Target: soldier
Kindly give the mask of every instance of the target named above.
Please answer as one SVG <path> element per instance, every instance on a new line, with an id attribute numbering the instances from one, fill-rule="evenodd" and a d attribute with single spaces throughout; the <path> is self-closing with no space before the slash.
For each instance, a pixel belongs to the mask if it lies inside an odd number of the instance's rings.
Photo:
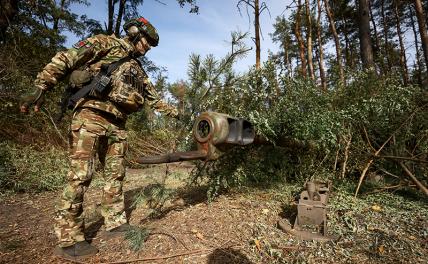
<path id="1" fill-rule="evenodd" d="M 124 157 L 127 150 L 127 134 L 125 127 L 127 115 L 140 109 L 146 100 L 154 109 L 172 117 L 177 117 L 177 110 L 161 100 L 136 58 L 145 54 L 150 48 L 158 45 L 159 37 L 155 29 L 144 17 L 128 21 L 124 25 L 124 29 L 127 34 L 123 39 L 114 36 L 98 35 L 79 42 L 67 51 L 57 53 L 38 75 L 34 83 L 37 90 L 32 94 L 23 98 L 20 111 L 27 112 L 29 107 L 34 104 L 34 110 L 38 112 L 45 93 L 71 72 L 70 81 L 73 87 L 81 87 L 73 97 L 77 102 L 73 111 L 69 140 L 70 169 L 67 177 L 68 181 L 57 205 L 54 228 L 59 241 L 54 253 L 63 256 L 88 256 L 98 253 L 97 249 L 85 240 L 84 231 L 83 207 L 82 206 L 84 194 L 90 183 L 94 168 L 94 160 L 97 153 L 101 151 L 100 142 L 108 142 L 104 152 L 98 155 L 105 156 L 104 171 L 105 184 L 102 201 L 102 211 L 106 232 L 119 233 L 130 229 L 125 213 L 122 186 L 125 175 Z"/>

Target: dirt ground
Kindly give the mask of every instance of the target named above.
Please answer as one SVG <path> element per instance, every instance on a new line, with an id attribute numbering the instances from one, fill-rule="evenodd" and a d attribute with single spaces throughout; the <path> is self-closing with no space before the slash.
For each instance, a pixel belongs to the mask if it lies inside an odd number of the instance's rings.
<path id="1" fill-rule="evenodd" d="M 86 235 L 92 238 L 92 242 L 100 251 L 93 257 L 76 259 L 69 261 L 52 255 L 56 241 L 52 225 L 55 201 L 60 192 L 48 192 L 34 195 L 22 194 L 6 197 L 0 201 L 0 263 L 210 263 L 418 263 L 428 263 L 428 201 L 403 201 L 398 198 L 397 202 L 381 204 L 391 196 L 379 196 L 368 197 L 355 203 L 345 194 L 338 193 L 333 195 L 329 217 L 329 231 L 338 239 L 327 243 L 299 241 L 277 228 L 277 221 L 293 214 L 288 204 L 293 200 L 293 191 L 296 186 L 286 186 L 282 189 L 251 189 L 237 191 L 221 196 L 211 203 L 207 202 L 205 189 L 201 187 L 184 187 L 184 180 L 193 168 L 187 164 L 153 166 L 145 169 L 129 169 L 124 189 L 129 220 L 132 225 L 149 229 L 150 233 L 140 250 L 134 250 L 129 240 L 121 236 L 113 238 L 102 237 L 103 224 L 99 211 L 99 203 L 102 191 L 102 181 L 95 179 L 85 197 Z M 166 182 L 169 187 L 179 191 L 173 200 L 167 202 L 160 213 L 153 216 L 146 202 L 133 207 L 137 195 L 164 178 L 168 176 Z"/>

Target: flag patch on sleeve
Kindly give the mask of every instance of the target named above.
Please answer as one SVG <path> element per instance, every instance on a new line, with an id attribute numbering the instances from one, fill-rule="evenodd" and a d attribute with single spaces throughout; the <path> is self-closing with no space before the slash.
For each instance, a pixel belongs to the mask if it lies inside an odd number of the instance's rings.
<path id="1" fill-rule="evenodd" d="M 85 40 L 81 41 L 80 41 L 74 44 L 73 47 L 77 49 L 84 48 L 82 47 L 87 48 L 88 48 L 92 46 L 92 45 L 89 41 Z"/>

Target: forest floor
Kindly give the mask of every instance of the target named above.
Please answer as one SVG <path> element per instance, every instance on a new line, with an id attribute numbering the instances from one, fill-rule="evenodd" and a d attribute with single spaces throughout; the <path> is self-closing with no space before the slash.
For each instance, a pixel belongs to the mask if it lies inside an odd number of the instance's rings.
<path id="1" fill-rule="evenodd" d="M 187 187 L 185 183 L 192 168 L 188 163 L 175 165 L 158 165 L 143 169 L 129 169 L 124 188 L 129 221 L 133 225 L 139 227 L 132 238 L 122 236 L 111 238 L 102 237 L 103 224 L 99 211 L 103 180 L 94 179 L 85 197 L 86 234 L 100 251 L 95 256 L 68 261 L 53 255 L 56 241 L 52 225 L 55 202 L 60 192 L 8 195 L 0 198 L 0 263 L 210 263 L 408 263 L 428 263 L 428 199 L 406 192 L 366 194 L 354 199 L 351 189 L 333 187 L 329 204 L 328 223 L 329 234 L 337 239 L 327 242 L 301 241 L 277 228 L 277 221 L 281 219 L 291 219 L 295 213 L 291 204 L 300 186 L 283 184 L 274 188 L 243 188 L 221 195 L 211 203 L 207 202 L 206 189 L 202 187 Z M 166 202 L 161 211 L 154 211 L 149 208 L 150 201 L 142 199 L 142 193 L 147 193 L 162 180 L 174 193 L 174 199 Z M 146 238 L 140 249 L 136 249 L 143 239 L 145 233 Z"/>

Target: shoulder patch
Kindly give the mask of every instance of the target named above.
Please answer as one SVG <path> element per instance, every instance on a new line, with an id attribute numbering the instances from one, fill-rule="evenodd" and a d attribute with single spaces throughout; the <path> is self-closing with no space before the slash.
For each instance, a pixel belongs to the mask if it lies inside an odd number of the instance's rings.
<path id="1" fill-rule="evenodd" d="M 83 48 L 90 48 L 92 45 L 93 44 L 86 40 L 82 40 L 84 41 L 80 41 L 74 44 L 73 47 L 74 48 L 78 49 Z"/>

